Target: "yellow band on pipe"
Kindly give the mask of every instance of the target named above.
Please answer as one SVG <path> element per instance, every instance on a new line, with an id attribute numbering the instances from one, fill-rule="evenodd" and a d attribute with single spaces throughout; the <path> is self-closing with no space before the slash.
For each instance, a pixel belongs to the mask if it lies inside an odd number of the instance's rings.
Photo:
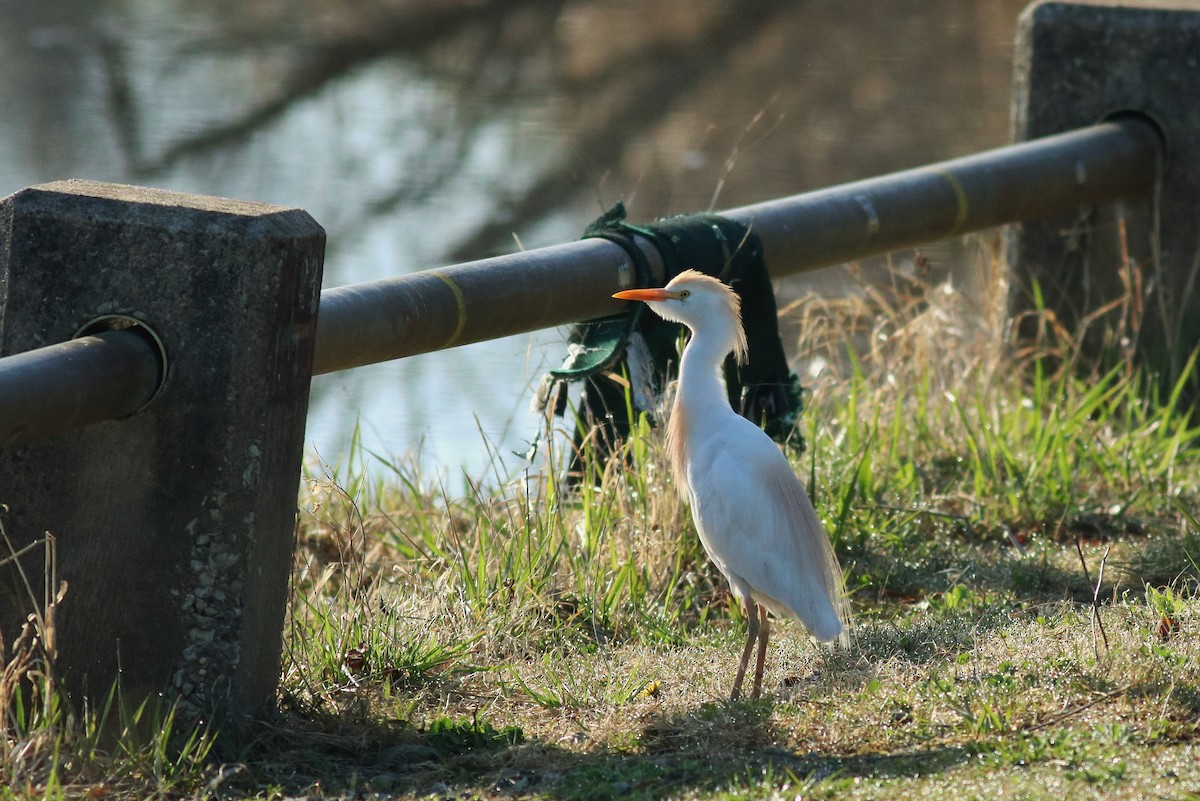
<path id="1" fill-rule="evenodd" d="M 453 346 L 461 335 L 465 327 L 467 319 L 464 296 L 460 288 L 453 279 L 439 271 L 430 271 L 435 276 L 444 282 L 450 289 L 454 296 L 457 307 L 457 317 L 455 329 L 450 337 L 442 347 L 447 348 Z"/>
<path id="2" fill-rule="evenodd" d="M 964 189 L 958 178 L 947 169 L 939 167 L 930 167 L 929 171 L 945 180 L 952 188 L 955 194 L 957 206 L 955 222 L 950 234 L 958 232 L 966 221 L 969 209 L 969 203 Z"/>

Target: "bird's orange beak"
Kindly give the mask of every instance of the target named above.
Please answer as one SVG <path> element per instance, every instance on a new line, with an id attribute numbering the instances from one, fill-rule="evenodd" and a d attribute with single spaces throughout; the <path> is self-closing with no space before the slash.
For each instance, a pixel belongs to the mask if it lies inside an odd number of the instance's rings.
<path id="1" fill-rule="evenodd" d="M 636 289 L 626 290 L 613 294 L 612 297 L 617 299 L 637 301 L 661 301 L 676 298 L 676 294 L 664 288 L 649 288 L 647 289 Z"/>

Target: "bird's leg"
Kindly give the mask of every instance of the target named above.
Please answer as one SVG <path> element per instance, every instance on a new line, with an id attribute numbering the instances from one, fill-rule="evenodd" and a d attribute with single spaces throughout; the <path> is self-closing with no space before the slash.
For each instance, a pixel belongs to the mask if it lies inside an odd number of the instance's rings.
<path id="1" fill-rule="evenodd" d="M 752 698 L 758 699 L 760 695 L 770 628 L 766 606 L 759 605 L 758 610 L 761 616 L 761 627 L 758 642 L 758 651 L 755 672 Z"/>
<path id="2" fill-rule="evenodd" d="M 740 695 L 742 685 L 749 661 L 759 630 L 758 604 L 747 596 L 745 603 L 748 629 L 747 634 L 747 640 L 742 655 L 731 695 L 731 700 L 737 700 Z"/>

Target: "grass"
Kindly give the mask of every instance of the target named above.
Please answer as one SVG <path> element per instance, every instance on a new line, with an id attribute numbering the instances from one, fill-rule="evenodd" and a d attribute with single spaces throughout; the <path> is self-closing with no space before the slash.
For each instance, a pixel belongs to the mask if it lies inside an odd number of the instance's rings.
<path id="1" fill-rule="evenodd" d="M 804 298 L 788 308 L 811 393 L 803 425 L 809 449 L 796 463 L 835 542 L 853 599 L 856 635 L 848 649 L 813 646 L 794 622 L 776 626 L 762 701 L 726 702 L 744 628 L 723 580 L 705 559 L 665 466 L 660 432 L 641 426 L 626 451 L 569 494 L 559 483 L 561 452 L 511 478 L 496 452 L 492 476 L 452 479 L 424 475 L 419 458 L 391 459 L 359 450 L 342 465 L 315 470 L 304 490 L 278 714 L 239 744 L 187 732 L 101 741 L 96 716 L 75 718 L 56 707 L 48 648 L 31 633 L 4 676 L 33 675 L 43 704 L 7 718 L 0 746 L 0 798 L 241 798 L 331 797 L 608 799 L 923 798 L 1200 798 L 1200 659 L 1196 513 L 1200 491 L 1199 430 L 1179 391 L 1161 393 L 1129 361 L 1100 372 L 1083 372 L 1072 343 L 1047 320 L 1042 341 L 1014 344 L 1002 307 L 896 271 L 892 288 L 866 284 L 847 299 Z M 1004 298 L 1003 271 L 988 262 L 979 266 L 985 298 Z M 1193 360 L 1177 386 L 1196 378 Z"/>
<path id="2" fill-rule="evenodd" d="M 44 599 L 39 613 L 31 618 L 13 640 L 0 642 L 0 749 L 0 799 L 89 797 L 181 797 L 192 793 L 208 773 L 214 738 L 209 732 L 177 724 L 174 709 L 145 702 L 133 709 L 124 708 L 115 692 L 110 692 L 99 709 L 74 710 L 57 687 L 54 664 L 56 651 L 55 611 L 66 595 L 66 584 L 55 581 L 54 540 L 50 535 L 34 545 L 44 553 L 48 587 L 58 587 L 53 597 Z M 0 517 L 0 542 L 7 546 L 8 557 L 0 558 L 0 567 L 17 556 Z"/>

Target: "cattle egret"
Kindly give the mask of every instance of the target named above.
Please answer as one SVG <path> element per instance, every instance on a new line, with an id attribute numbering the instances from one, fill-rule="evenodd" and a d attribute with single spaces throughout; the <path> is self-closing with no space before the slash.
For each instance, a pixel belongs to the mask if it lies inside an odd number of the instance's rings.
<path id="1" fill-rule="evenodd" d="M 688 326 L 692 334 L 681 358 L 677 392 L 668 424 L 667 447 L 676 482 L 689 504 L 702 544 L 746 611 L 748 633 L 730 698 L 737 700 L 756 639 L 758 646 L 752 697 L 759 697 L 769 635 L 768 610 L 776 615 L 799 618 L 814 638 L 826 642 L 846 636 L 846 609 L 839 566 L 826 533 L 803 487 L 781 450 L 757 425 L 736 413 L 730 406 L 720 370 L 730 351 L 743 363 L 748 351 L 737 294 L 719 280 L 689 269 L 658 289 L 636 289 L 615 293 L 614 298 L 645 302 L 659 317 Z"/>

